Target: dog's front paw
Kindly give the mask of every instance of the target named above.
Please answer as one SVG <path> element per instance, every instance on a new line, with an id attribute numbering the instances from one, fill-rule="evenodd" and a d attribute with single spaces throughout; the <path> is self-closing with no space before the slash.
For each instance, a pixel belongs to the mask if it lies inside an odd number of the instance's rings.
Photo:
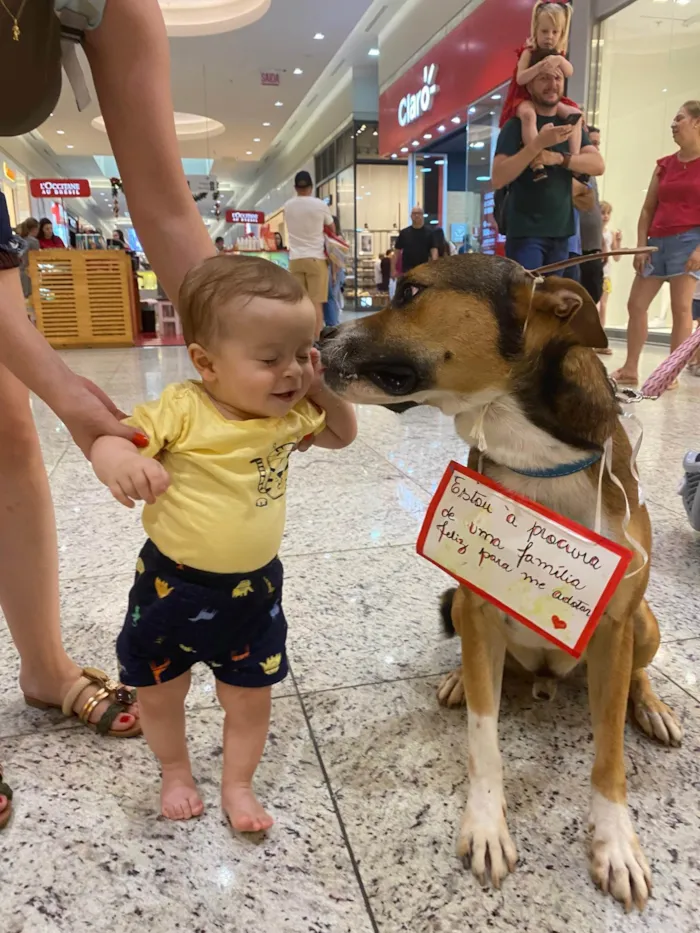
<path id="1" fill-rule="evenodd" d="M 604 892 L 610 894 L 624 905 L 626 911 L 631 911 L 633 903 L 640 911 L 644 908 L 651 893 L 652 885 L 650 868 L 632 826 L 626 806 L 609 801 L 595 791 L 591 809 L 591 822 L 593 829 L 590 867 L 592 879 Z"/>
<path id="2" fill-rule="evenodd" d="M 457 844 L 457 854 L 471 870 L 482 886 L 486 887 L 490 883 L 496 888 L 500 888 L 502 882 L 515 868 L 517 861 L 517 852 L 508 830 L 505 814 L 505 806 L 499 801 L 494 803 L 492 795 L 485 795 L 471 789 Z"/>
<path id="3" fill-rule="evenodd" d="M 441 706 L 454 707 L 465 704 L 465 696 L 461 666 L 445 676 L 438 687 L 437 692 L 438 701 Z"/>
<path id="4" fill-rule="evenodd" d="M 636 721 L 646 735 L 666 745 L 677 747 L 681 745 L 683 732 L 682 727 L 674 711 L 671 709 L 655 695 L 643 701 L 634 702 L 633 709 Z"/>

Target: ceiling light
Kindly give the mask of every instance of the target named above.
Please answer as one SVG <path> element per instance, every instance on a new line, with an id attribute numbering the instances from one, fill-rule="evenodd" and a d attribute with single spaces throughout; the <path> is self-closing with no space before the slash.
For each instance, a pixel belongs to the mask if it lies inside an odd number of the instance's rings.
<path id="1" fill-rule="evenodd" d="M 409 148 L 405 146 L 400 148 L 402 149 L 400 150 L 402 153 L 406 153 L 409 152 Z"/>
<path id="2" fill-rule="evenodd" d="M 491 116 L 495 115 L 495 111 L 491 111 L 489 112 Z"/>
<path id="3" fill-rule="evenodd" d="M 501 94 L 495 94 L 491 96 L 492 101 L 493 100 L 500 100 L 501 98 Z"/>
<path id="4" fill-rule="evenodd" d="M 424 167 L 420 169 L 421 174 L 422 173 L 428 173 L 432 172 L 432 168 L 428 168 Z"/>
<path id="5" fill-rule="evenodd" d="M 443 165 L 445 164 L 445 160 L 443 159 L 439 159 L 441 160 L 436 160 L 435 165 Z"/>
<path id="6" fill-rule="evenodd" d="M 470 148 L 477 149 L 482 149 L 485 147 L 485 143 L 482 141 L 478 141 L 476 142 L 470 143 Z"/>
<path id="7" fill-rule="evenodd" d="M 392 153 L 391 156 L 392 159 L 396 159 L 398 158 L 398 154 L 396 153 Z"/>
<path id="8" fill-rule="evenodd" d="M 469 113 L 472 114 L 476 113 L 476 107 L 470 107 L 469 109 Z"/>
<path id="9" fill-rule="evenodd" d="M 413 147 L 417 147 L 419 146 L 419 142 L 417 140 L 413 140 L 411 144 Z"/>
<path id="10" fill-rule="evenodd" d="M 461 120 L 460 117 L 456 116 L 452 118 L 451 121 L 454 124 L 460 124 Z"/>
<path id="11" fill-rule="evenodd" d="M 74 147 L 75 146 L 71 144 L 67 144 L 66 148 L 69 149 L 73 149 Z"/>
<path id="12" fill-rule="evenodd" d="M 375 130 L 372 135 L 375 137 L 377 137 L 379 135 L 377 130 Z"/>
<path id="13" fill-rule="evenodd" d="M 246 151 L 246 155 L 249 156 L 251 156 L 253 154 L 252 151 Z"/>
<path id="14" fill-rule="evenodd" d="M 445 125 L 441 125 L 437 127 L 438 132 L 442 133 L 446 131 L 446 129 Z"/>
<path id="15" fill-rule="evenodd" d="M 432 139 L 432 135 L 433 134 L 427 133 L 422 137 L 427 140 L 428 140 Z"/>
<path id="16" fill-rule="evenodd" d="M 326 36 L 322 33 L 318 32 L 312 37 L 316 40 L 323 40 Z"/>
<path id="17" fill-rule="evenodd" d="M 257 137 L 253 139 L 254 144 L 255 143 L 258 143 L 262 140 L 258 137 Z"/>
<path id="18" fill-rule="evenodd" d="M 279 101 L 276 101 L 274 106 L 277 107 L 283 107 L 283 102 Z"/>
<path id="19" fill-rule="evenodd" d="M 56 131 L 58 135 L 65 135 L 65 131 L 61 130 L 58 130 Z"/>
<path id="20" fill-rule="evenodd" d="M 436 225 L 440 222 L 436 219 L 432 219 L 434 220 L 430 220 L 430 224 L 432 225 Z"/>
<path id="21" fill-rule="evenodd" d="M 490 176 L 477 176 L 476 180 L 482 182 L 486 182 L 490 180 Z"/>
<path id="22" fill-rule="evenodd" d="M 271 123 L 269 122 L 263 122 L 263 127 L 270 127 L 271 125 Z"/>
<path id="23" fill-rule="evenodd" d="M 302 69 L 297 67 L 293 70 L 293 74 L 296 75 L 301 75 L 303 74 L 303 70 Z"/>
<path id="24" fill-rule="evenodd" d="M 381 51 L 377 48 L 371 48 L 368 53 L 369 56 L 374 57 L 378 57 Z"/>

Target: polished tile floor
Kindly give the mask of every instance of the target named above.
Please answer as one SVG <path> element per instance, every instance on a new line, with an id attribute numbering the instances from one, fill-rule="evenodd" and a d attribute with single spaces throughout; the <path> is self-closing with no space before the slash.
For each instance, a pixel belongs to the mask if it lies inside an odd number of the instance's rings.
<path id="1" fill-rule="evenodd" d="M 199 673 L 190 696 L 189 726 L 195 769 L 208 809 L 202 820 L 177 826 L 159 818 L 157 773 L 144 741 L 100 741 L 69 722 L 24 708 L 16 691 L 17 655 L 6 637 L 0 643 L 0 758 L 16 791 L 16 812 L 10 828 L 0 835 L 0 932 L 5 933 L 265 933 L 451 933 L 480 930 L 555 933 L 698 931 L 700 886 L 700 540 L 686 523 L 676 491 L 682 455 L 699 438 L 700 380 L 684 377 L 679 391 L 638 409 L 647 431 L 640 462 L 654 523 L 655 545 L 650 598 L 662 624 L 664 642 L 651 674 L 656 686 L 685 722 L 686 738 L 682 750 L 659 749 L 628 727 L 627 754 L 631 810 L 654 872 L 655 894 L 645 914 L 628 916 L 591 886 L 586 870 L 587 804 L 592 742 L 584 689 L 578 679 L 566 684 L 552 704 L 536 703 L 526 684 L 506 682 L 501 722 L 511 829 L 520 853 L 520 866 L 500 892 L 483 892 L 454 856 L 455 833 L 466 796 L 466 713 L 439 709 L 434 696 L 439 676 L 457 663 L 459 646 L 441 637 L 436 600 L 447 578 L 413 553 L 416 535 L 430 493 L 449 459 L 467 455 L 449 420 L 427 408 L 396 416 L 383 409 L 362 409 L 358 443 L 344 452 L 315 451 L 294 457 L 289 485 L 289 519 L 284 549 L 292 676 L 275 690 L 271 733 L 257 784 L 277 820 L 267 840 L 233 838 L 217 805 L 221 757 L 221 719 L 208 674 Z M 141 535 L 139 516 L 111 501 L 52 414 L 39 404 L 34 407 L 57 506 L 65 643 L 77 659 L 114 670 L 114 644 Z M 182 348 L 70 352 L 70 365 L 102 384 L 125 409 L 191 373 Z M 663 355 L 651 349 L 644 358 L 647 372 Z"/>

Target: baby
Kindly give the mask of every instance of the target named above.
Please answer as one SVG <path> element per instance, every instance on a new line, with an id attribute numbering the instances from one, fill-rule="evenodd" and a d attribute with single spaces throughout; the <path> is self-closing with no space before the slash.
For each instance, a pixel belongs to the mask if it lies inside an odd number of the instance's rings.
<path id="1" fill-rule="evenodd" d="M 252 779 L 263 752 L 269 727 L 272 685 L 286 677 L 288 669 L 285 647 L 287 625 L 282 607 L 283 567 L 277 556 L 284 530 L 287 471 L 290 456 L 303 439 L 332 450 L 348 446 L 357 435 L 354 410 L 325 387 L 314 341 L 316 309 L 291 274 L 264 259 L 221 255 L 204 262 L 188 274 L 181 289 L 179 309 L 189 356 L 201 379 L 168 386 L 158 400 L 139 406 L 128 421 L 149 437 L 149 446 L 141 452 L 122 438 L 102 437 L 92 446 L 91 461 L 96 474 L 120 503 L 132 508 L 135 500 L 144 500 L 143 523 L 149 537 L 139 556 L 124 625 L 116 643 L 119 666 L 126 683 L 139 687 L 139 708 L 144 734 L 162 769 L 161 813 L 169 819 L 188 819 L 204 811 L 194 782 L 186 742 L 184 705 L 193 664 L 201 660 L 214 671 L 218 698 L 225 712 L 222 804 L 235 830 L 266 831 L 274 821 L 254 796 Z"/>
<path id="2" fill-rule="evenodd" d="M 573 75 L 573 68 L 566 57 L 571 19 L 571 5 L 560 0 L 538 0 L 533 9 L 531 35 L 518 52 L 519 56 L 515 72 L 510 84 L 499 123 L 501 127 L 512 117 L 517 116 L 521 121 L 523 145 L 533 143 L 538 132 L 537 113 L 526 86 L 544 69 L 559 69 L 567 79 Z M 571 155 L 580 153 L 582 141 L 582 114 L 575 102 L 563 97 L 557 108 L 557 116 L 572 124 L 574 129 L 569 142 L 569 151 Z M 532 163 L 533 179 L 539 181 L 548 178 L 542 160 Z"/>

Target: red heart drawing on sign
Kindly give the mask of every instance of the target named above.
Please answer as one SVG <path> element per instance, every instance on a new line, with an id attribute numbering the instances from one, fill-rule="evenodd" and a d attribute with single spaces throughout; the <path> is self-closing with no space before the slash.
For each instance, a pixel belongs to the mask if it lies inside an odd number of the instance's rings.
<path id="1" fill-rule="evenodd" d="M 567 622 L 556 615 L 552 616 L 552 621 L 554 628 L 558 630 L 562 630 L 567 628 Z"/>

